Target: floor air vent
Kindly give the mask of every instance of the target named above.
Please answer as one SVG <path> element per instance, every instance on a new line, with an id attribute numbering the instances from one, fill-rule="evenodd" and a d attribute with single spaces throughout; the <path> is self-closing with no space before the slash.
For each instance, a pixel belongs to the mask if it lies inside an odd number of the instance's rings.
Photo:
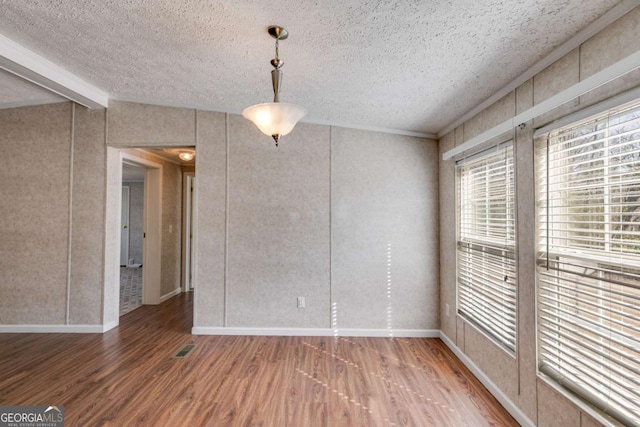
<path id="1" fill-rule="evenodd" d="M 172 358 L 183 358 L 187 356 L 196 345 L 194 344 L 187 344 L 174 355 L 173 354 Z"/>

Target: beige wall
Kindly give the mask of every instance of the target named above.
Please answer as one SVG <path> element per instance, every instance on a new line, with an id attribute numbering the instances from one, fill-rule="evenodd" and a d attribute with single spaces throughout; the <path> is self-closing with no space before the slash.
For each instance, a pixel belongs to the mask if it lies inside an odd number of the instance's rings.
<path id="1" fill-rule="evenodd" d="M 378 329 L 438 329 L 437 214 L 437 142 L 431 140 L 301 123 L 277 148 L 249 122 L 236 115 L 118 102 L 112 102 L 106 113 L 63 104 L 0 111 L 5 145 L 28 159 L 18 168 L 4 156 L 3 185 L 9 204 L 3 204 L 3 267 L 1 324 L 67 324 L 67 299 L 69 303 L 69 324 L 111 324 L 116 320 L 117 276 L 104 262 L 112 263 L 116 239 L 105 235 L 105 230 L 115 230 L 120 215 L 117 211 L 118 149 L 163 164 L 163 187 L 161 296 L 175 290 L 180 284 L 180 259 L 182 167 L 130 148 L 139 147 L 197 146 L 196 210 L 197 214 L 195 327 L 226 327 L 331 328 L 331 302 L 338 304 L 339 328 Z M 51 299 L 48 306 L 15 304 L 13 291 L 18 285 L 29 302 L 45 292 Z M 306 298 L 306 309 L 295 308 L 298 295 Z M 30 237 L 46 238 L 47 246 L 36 245 Z M 390 297 L 386 300 L 389 271 L 392 276 Z M 31 189 L 28 198 L 18 187 Z"/>
<path id="2" fill-rule="evenodd" d="M 331 328 L 331 303 L 338 304 L 338 328 L 387 329 L 387 303 L 381 311 L 378 302 L 386 293 L 387 243 L 392 241 L 397 259 L 392 271 L 397 280 L 392 293 L 394 314 L 390 327 L 401 329 L 438 329 L 437 246 L 437 207 L 436 142 L 423 139 L 305 124 L 301 124 L 276 147 L 249 122 L 239 116 L 205 112 L 197 112 L 197 208 L 196 327 L 275 328 Z M 306 309 L 296 309 L 297 296 L 306 297 Z M 341 255 L 350 245 L 357 247 L 358 253 Z M 358 277 L 357 272 L 364 272 L 367 277 Z"/>
<path id="3" fill-rule="evenodd" d="M 101 323 L 102 280 L 103 212 L 100 208 L 104 203 L 104 111 L 91 111 L 65 103 L 0 111 L 0 141 L 4 154 L 0 158 L 0 181 L 2 185 L 2 201 L 0 211 L 0 324 L 72 325 L 96 325 Z"/>
<path id="4" fill-rule="evenodd" d="M 444 334 L 453 341 L 526 416 L 541 426 L 589 426 L 600 425 L 584 411 L 536 376 L 535 316 L 535 212 L 533 138 L 533 130 L 551 121 L 640 84 L 640 73 L 636 72 L 629 74 L 533 120 L 502 139 L 515 139 L 518 236 L 518 349 L 515 357 L 509 355 L 455 313 L 456 244 L 454 160 L 441 160 L 443 153 L 563 90 L 596 72 L 638 50 L 640 35 L 640 8 L 637 8 L 546 69 L 505 97 L 440 139 L 440 263 L 441 327 Z M 450 306 L 450 315 L 446 316 L 446 304 Z"/>
<path id="5" fill-rule="evenodd" d="M 396 136 L 343 128 L 332 128 L 331 137 L 331 277 L 332 303 L 336 304 L 337 328 L 388 329 L 439 329 L 438 252 L 438 205 L 437 146 L 434 142 L 406 136 Z"/>

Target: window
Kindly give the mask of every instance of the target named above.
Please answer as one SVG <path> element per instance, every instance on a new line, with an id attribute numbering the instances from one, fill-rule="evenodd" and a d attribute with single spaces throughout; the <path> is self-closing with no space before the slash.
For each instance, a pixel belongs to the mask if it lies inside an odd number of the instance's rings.
<path id="1" fill-rule="evenodd" d="M 627 425 L 640 425 L 640 104 L 636 103 L 556 130 L 536 141 L 538 214 L 537 295 L 538 330 L 537 334 L 539 370 L 563 386 Z"/>
<path id="2" fill-rule="evenodd" d="M 457 305 L 458 313 L 483 331 L 512 353 L 516 349 L 516 278 L 513 147 L 510 142 L 455 163 L 458 183 L 458 219 L 457 266 L 458 286 Z"/>

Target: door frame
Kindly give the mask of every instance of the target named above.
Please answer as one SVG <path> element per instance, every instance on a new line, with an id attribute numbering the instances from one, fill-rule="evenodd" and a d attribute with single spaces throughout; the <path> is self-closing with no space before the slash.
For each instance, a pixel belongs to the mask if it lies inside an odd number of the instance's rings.
<path id="1" fill-rule="evenodd" d="M 145 168 L 144 222 L 143 261 L 143 304 L 150 305 L 159 304 L 161 295 L 160 272 L 161 264 L 162 222 L 162 176 L 163 168 L 161 164 L 135 155 L 132 150 L 107 147 L 107 181 L 105 217 L 105 240 L 104 251 L 105 255 L 104 272 L 103 317 L 104 331 L 119 325 L 120 257 L 121 236 L 122 166 L 124 162 L 137 166 Z"/>
<path id="2" fill-rule="evenodd" d="M 129 266 L 129 257 L 130 253 L 129 249 L 130 239 L 130 222 L 128 218 L 130 218 L 130 186 L 123 184 L 121 189 L 122 193 L 121 202 L 122 203 L 121 208 L 121 240 L 120 249 L 121 253 L 120 258 L 120 266 L 123 267 L 123 254 L 124 256 L 124 266 Z M 125 197 L 124 199 L 125 188 L 127 193 L 126 198 L 126 213 L 127 221 L 126 225 L 127 229 L 126 236 L 126 245 L 122 242 L 123 226 L 122 221 L 122 217 L 124 214 L 124 207 Z"/>
<path id="3" fill-rule="evenodd" d="M 189 275 L 191 275 L 191 282 L 193 285 L 195 277 L 194 272 L 195 245 L 193 240 L 196 234 L 196 221 L 192 220 L 195 214 L 196 188 L 195 177 L 195 172 L 183 172 L 183 213 L 182 265 L 182 292 L 189 292 L 194 287 L 190 287 Z M 188 250 L 190 243 L 191 245 L 192 251 Z M 193 236 L 190 242 L 190 235 Z M 193 187 L 193 191 L 189 190 Z"/>

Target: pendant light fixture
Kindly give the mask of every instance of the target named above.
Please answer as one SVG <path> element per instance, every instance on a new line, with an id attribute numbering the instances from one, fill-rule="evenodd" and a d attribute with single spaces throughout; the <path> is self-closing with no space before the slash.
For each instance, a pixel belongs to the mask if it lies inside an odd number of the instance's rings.
<path id="1" fill-rule="evenodd" d="M 251 106 L 243 110 L 242 115 L 247 119 L 253 122 L 264 134 L 272 136 L 277 148 L 280 137 L 286 135 L 291 132 L 299 120 L 303 118 L 306 114 L 306 109 L 296 105 L 287 103 L 281 103 L 279 99 L 279 95 L 282 79 L 282 67 L 285 63 L 279 57 L 279 41 L 288 38 L 288 33 L 285 28 L 278 26 L 270 26 L 267 31 L 275 40 L 275 47 L 276 57 L 269 62 L 275 68 L 271 72 L 274 95 L 274 99 L 272 103 L 264 103 Z"/>

